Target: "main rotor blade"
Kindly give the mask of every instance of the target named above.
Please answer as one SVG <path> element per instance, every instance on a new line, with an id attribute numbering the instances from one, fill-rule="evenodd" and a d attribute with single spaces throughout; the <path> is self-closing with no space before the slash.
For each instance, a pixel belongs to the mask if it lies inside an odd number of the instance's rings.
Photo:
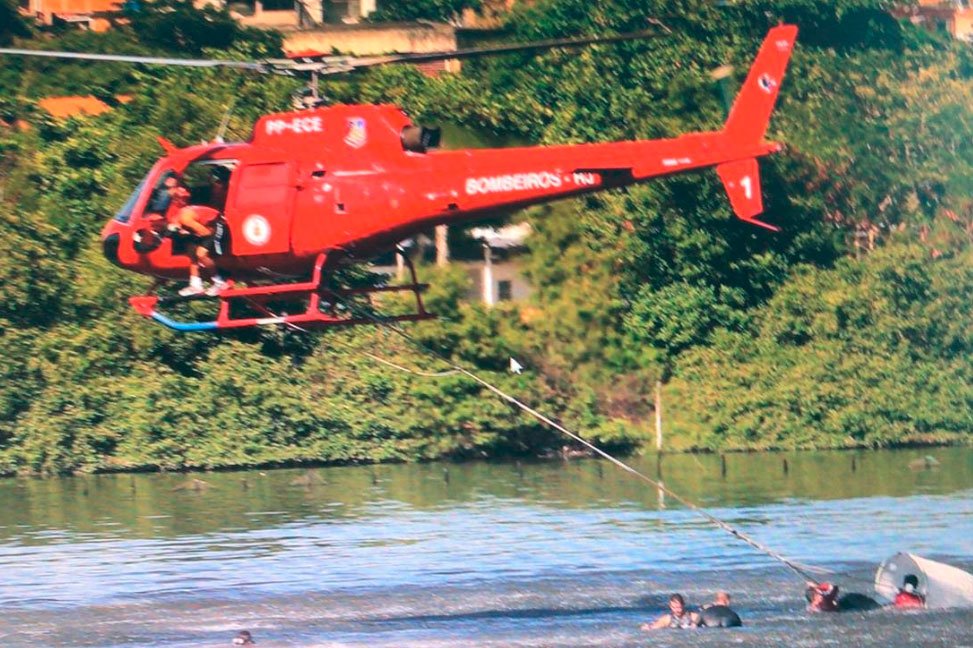
<path id="1" fill-rule="evenodd" d="M 609 36 L 580 38 L 556 39 L 481 48 L 473 48 L 425 53 L 383 55 L 371 57 L 353 58 L 344 62 L 346 69 L 322 70 L 323 75 L 388 64 L 403 63 L 418 63 L 454 59 L 465 59 L 500 54 L 525 51 L 549 49 L 560 47 L 576 47 L 594 44 L 653 38 L 658 37 L 660 33 L 653 31 L 640 31 Z"/>
<path id="2" fill-rule="evenodd" d="M 221 67 L 260 71 L 269 71 L 266 63 L 226 60 L 167 58 L 127 55 L 102 54 L 37 50 L 0 48 L 0 55 L 11 55 L 84 60 L 154 65 L 179 66 L 208 68 Z"/>
<path id="3" fill-rule="evenodd" d="M 650 31 L 641 31 L 610 36 L 558 39 L 480 48 L 472 48 L 438 52 L 382 55 L 370 57 L 338 56 L 318 54 L 299 54 L 287 59 L 271 59 L 263 61 L 245 61 L 154 57 L 146 56 L 85 53 L 77 52 L 0 48 L 0 55 L 9 55 L 153 65 L 205 68 L 229 68 L 287 75 L 303 72 L 313 72 L 323 75 L 333 75 L 387 64 L 432 62 L 441 60 L 462 59 L 516 52 L 549 49 L 560 47 L 578 47 L 593 44 L 652 38 L 657 37 L 659 33 Z"/>

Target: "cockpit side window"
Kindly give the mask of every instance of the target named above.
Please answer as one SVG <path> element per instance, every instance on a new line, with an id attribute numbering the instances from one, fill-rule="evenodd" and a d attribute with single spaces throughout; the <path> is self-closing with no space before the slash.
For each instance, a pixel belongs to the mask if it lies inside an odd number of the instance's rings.
<path id="1" fill-rule="evenodd" d="M 156 182 L 145 211 L 146 216 L 154 214 L 163 215 L 167 213 L 172 197 L 166 187 L 166 181 L 176 175 L 174 171 L 168 170 L 163 173 Z"/>
<path id="2" fill-rule="evenodd" d="M 166 186 L 166 181 L 176 176 L 190 193 L 188 203 L 213 207 L 219 211 L 223 210 L 232 172 L 237 163 L 232 160 L 222 160 L 216 161 L 209 160 L 190 164 L 181 175 L 170 169 L 160 174 L 153 186 L 143 214 L 147 218 L 166 216 L 171 206 L 172 195 Z M 128 222 L 138 199 L 147 185 L 148 175 L 142 181 L 114 218 L 120 222 Z"/>

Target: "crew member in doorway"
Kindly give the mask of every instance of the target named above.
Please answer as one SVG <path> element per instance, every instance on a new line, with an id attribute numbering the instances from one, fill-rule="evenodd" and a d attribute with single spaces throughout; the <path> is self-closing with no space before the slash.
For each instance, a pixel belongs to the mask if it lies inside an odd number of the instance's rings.
<path id="1" fill-rule="evenodd" d="M 642 624 L 641 630 L 651 630 L 669 628 L 679 629 L 694 628 L 699 625 L 699 615 L 686 611 L 685 600 L 681 594 L 676 593 L 671 595 L 669 602 L 669 613 L 662 616 L 654 622 L 650 624 Z"/>
<path id="2" fill-rule="evenodd" d="M 189 192 L 181 181 L 175 176 L 166 179 L 166 187 L 176 208 L 169 212 L 174 214 L 168 228 L 175 234 L 184 236 L 187 240 L 190 262 L 189 272 L 190 278 L 188 286 L 179 291 L 179 296 L 189 296 L 203 294 L 216 295 L 227 287 L 227 282 L 219 273 L 211 254 L 214 243 L 214 225 L 221 212 L 211 205 L 218 204 L 221 209 L 226 197 L 226 177 L 216 175 L 217 168 L 226 174 L 226 169 L 216 167 L 210 179 L 210 195 L 206 205 L 188 204 Z M 201 268 L 212 276 L 212 286 L 207 289 L 202 283 Z"/>

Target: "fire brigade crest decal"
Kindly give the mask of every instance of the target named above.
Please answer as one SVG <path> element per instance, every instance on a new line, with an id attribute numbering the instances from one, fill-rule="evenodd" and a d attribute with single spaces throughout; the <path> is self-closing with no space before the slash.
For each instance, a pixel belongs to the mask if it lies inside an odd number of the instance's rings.
<path id="1" fill-rule="evenodd" d="M 243 233 L 246 240 L 252 245 L 260 247 L 267 244 L 271 236 L 271 228 L 270 224 L 266 218 L 259 214 L 252 214 L 246 218 L 243 224 Z"/>
<path id="2" fill-rule="evenodd" d="M 758 82 L 760 89 L 769 94 L 778 86 L 777 81 L 767 74 L 763 74 L 758 78 Z"/>
<path id="3" fill-rule="evenodd" d="M 348 118 L 348 131 L 343 141 L 350 147 L 355 148 L 360 148 L 367 143 L 367 137 L 366 122 L 364 118 L 356 117 Z"/>

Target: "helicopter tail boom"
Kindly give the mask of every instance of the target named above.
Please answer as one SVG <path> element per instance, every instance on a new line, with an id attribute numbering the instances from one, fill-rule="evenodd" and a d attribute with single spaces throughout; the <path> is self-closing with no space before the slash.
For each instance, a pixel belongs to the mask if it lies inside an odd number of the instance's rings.
<path id="1" fill-rule="evenodd" d="M 731 109 L 723 130 L 736 144 L 749 145 L 761 141 L 767 129 L 780 87 L 796 39 L 798 28 L 793 25 L 781 25 L 770 29 L 758 53 L 743 85 Z"/>

